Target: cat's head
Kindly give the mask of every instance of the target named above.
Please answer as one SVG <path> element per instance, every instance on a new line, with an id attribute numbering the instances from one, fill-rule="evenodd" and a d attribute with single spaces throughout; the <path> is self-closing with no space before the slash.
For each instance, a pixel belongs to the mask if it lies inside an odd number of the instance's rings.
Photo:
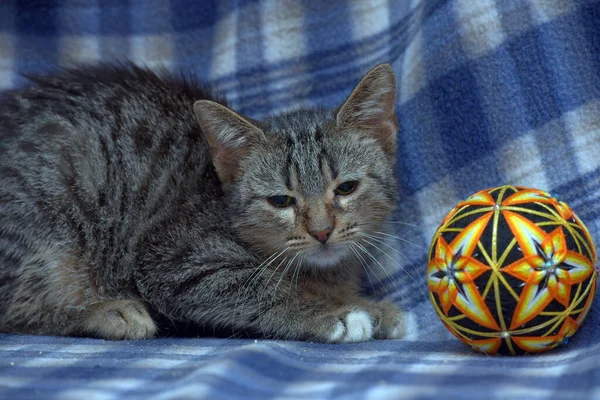
<path id="1" fill-rule="evenodd" d="M 353 255 L 352 245 L 363 244 L 364 234 L 378 229 L 392 211 L 396 202 L 396 180 L 394 174 L 397 126 L 397 119 L 394 112 L 395 82 L 393 71 L 389 65 L 383 63 L 371 70 L 361 81 L 343 104 L 336 110 L 307 110 L 290 112 L 257 123 L 211 101 L 203 100 L 197 102 L 194 107 L 197 119 L 210 145 L 214 165 L 228 196 L 229 205 L 235 214 L 232 222 L 245 242 L 265 256 L 273 256 L 284 251 L 280 259 L 295 257 L 303 266 L 330 267 Z"/>

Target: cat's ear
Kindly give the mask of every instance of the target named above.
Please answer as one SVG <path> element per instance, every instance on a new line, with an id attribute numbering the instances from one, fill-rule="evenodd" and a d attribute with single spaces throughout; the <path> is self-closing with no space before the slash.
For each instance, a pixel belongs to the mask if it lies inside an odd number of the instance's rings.
<path id="1" fill-rule="evenodd" d="M 262 131 L 247 119 L 224 106 L 209 100 L 199 100 L 194 105 L 195 116 L 209 144 L 213 164 L 222 183 L 227 187 L 236 178 L 239 172 L 239 163 L 253 146 L 265 139 Z"/>
<path id="2" fill-rule="evenodd" d="M 398 124 L 394 109 L 395 101 L 395 77 L 392 67 L 388 64 L 380 64 L 369 71 L 356 87 L 345 102 L 339 109 L 336 116 L 336 123 L 339 129 L 357 129 L 368 133 L 380 142 L 384 150 L 391 154 L 395 153 Z"/>

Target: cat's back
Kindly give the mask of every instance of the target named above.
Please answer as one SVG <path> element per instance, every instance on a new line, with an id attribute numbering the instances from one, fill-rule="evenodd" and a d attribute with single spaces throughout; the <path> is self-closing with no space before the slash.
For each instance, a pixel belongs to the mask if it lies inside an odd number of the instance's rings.
<path id="1" fill-rule="evenodd" d="M 220 99 L 193 78 L 181 74 L 172 74 L 164 70 L 153 71 L 130 64 L 92 66 L 60 70 L 52 74 L 28 77 L 31 83 L 26 87 L 0 94 L 0 133 L 4 139 L 20 138 L 24 135 L 36 135 L 40 141 L 48 136 L 44 130 L 48 123 L 56 122 L 82 129 L 93 129 L 92 135 L 110 130 L 114 138 L 130 136 L 136 138 L 140 147 L 148 146 L 148 140 L 143 133 L 144 129 L 154 138 L 167 135 L 192 135 L 201 136 L 193 115 L 193 103 L 200 99 L 209 99 L 223 103 Z M 39 129 L 32 133 L 34 127 Z"/>
<path id="2" fill-rule="evenodd" d="M 105 165 L 117 164 L 123 173 L 148 165 L 167 165 L 171 162 L 180 163 L 194 158 L 195 163 L 206 164 L 206 143 L 193 114 L 193 105 L 196 100 L 209 99 L 224 103 L 192 78 L 160 71 L 156 72 L 129 64 L 119 65 L 102 65 L 62 70 L 53 74 L 29 77 L 31 84 L 24 88 L 0 94 L 0 152 L 5 165 L 20 166 L 18 160 L 27 159 L 27 165 L 37 166 L 35 160 L 62 159 L 68 163 L 80 158 L 86 158 L 88 164 L 103 161 Z"/>
<path id="3" fill-rule="evenodd" d="M 61 218 L 85 219 L 93 226 L 101 226 L 107 221 L 119 220 L 132 222 L 155 215 L 195 197 L 199 203 L 208 203 L 221 190 L 212 169 L 205 139 L 194 117 L 193 108 L 194 101 L 205 98 L 220 101 L 192 79 L 161 72 L 155 72 L 132 65 L 111 66 L 104 65 L 64 70 L 51 75 L 32 77 L 30 86 L 0 95 L 0 198 L 10 199 L 0 209 L 0 220 L 5 223 L 33 222 L 37 224 L 50 219 L 47 213 Z"/>

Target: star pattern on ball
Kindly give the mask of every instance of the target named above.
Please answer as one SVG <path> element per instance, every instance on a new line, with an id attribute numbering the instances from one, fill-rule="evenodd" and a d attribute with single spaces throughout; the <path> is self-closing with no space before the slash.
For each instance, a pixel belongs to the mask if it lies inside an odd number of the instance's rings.
<path id="1" fill-rule="evenodd" d="M 573 335 L 576 331 L 578 327 L 577 323 L 570 317 L 566 317 L 565 321 L 560 330 L 556 335 L 544 336 L 541 337 L 537 336 L 518 336 L 512 337 L 512 340 L 521 348 L 531 353 L 537 353 L 557 346 L 567 338 Z"/>
<path id="2" fill-rule="evenodd" d="M 575 333 L 587 316 L 592 305 L 597 283 L 595 265 L 597 255 L 591 235 L 583 223 L 567 204 L 546 192 L 539 190 L 507 185 L 481 191 L 460 202 L 445 216 L 432 241 L 428 256 L 427 278 L 431 301 L 442 321 L 452 334 L 478 351 L 489 354 L 502 353 L 507 354 L 538 353 L 558 346 Z"/>
<path id="3" fill-rule="evenodd" d="M 510 337 L 520 348 L 530 353 L 537 353 L 557 346 L 567 338 L 573 335 L 576 331 L 578 327 L 577 323 L 571 318 L 567 317 L 558 333 L 554 335 L 544 336 L 515 336 L 505 335 L 506 338 Z M 503 338 L 502 336 L 483 339 L 466 339 L 465 342 L 479 351 L 484 353 L 493 354 L 497 352 L 501 345 Z"/>
<path id="4" fill-rule="evenodd" d="M 486 214 L 474 221 L 465 229 L 449 244 L 443 238 L 439 238 L 434 259 L 429 263 L 427 272 L 429 288 L 433 292 L 438 294 L 443 311 L 447 315 L 453 305 L 464 314 L 483 326 L 493 329 L 500 329 L 487 307 L 474 282 L 478 277 L 491 268 L 472 257 L 473 252 L 492 214 Z"/>
<path id="5" fill-rule="evenodd" d="M 534 189 L 526 189 L 517 192 L 507 197 L 502 203 L 503 206 L 512 206 L 534 202 L 552 205 L 563 219 L 566 220 L 572 219 L 574 215 L 570 207 L 566 203 L 559 201 L 554 197 L 543 191 Z"/>
<path id="6" fill-rule="evenodd" d="M 498 203 L 493 198 L 488 191 L 482 191 L 475 194 L 466 200 L 460 202 L 453 212 L 448 215 L 444 221 L 445 224 L 454 215 L 455 211 L 464 206 L 482 206 L 497 207 L 501 209 L 505 207 L 515 206 L 534 202 L 544 204 L 552 205 L 563 219 L 568 220 L 575 217 L 571 209 L 566 203 L 559 201 L 554 197 L 543 191 L 535 189 L 523 189 L 507 197 Z"/>
<path id="7" fill-rule="evenodd" d="M 531 320 L 554 299 L 566 307 L 569 305 L 572 285 L 582 282 L 591 274 L 593 267 L 588 259 L 580 254 L 567 249 L 565 235 L 562 227 L 558 227 L 548 234 L 528 219 L 516 213 L 508 211 L 502 212 L 523 253 L 524 257 L 501 269 L 506 273 L 520 280 L 525 283 L 518 305 L 514 312 L 510 327 L 514 329 Z"/>

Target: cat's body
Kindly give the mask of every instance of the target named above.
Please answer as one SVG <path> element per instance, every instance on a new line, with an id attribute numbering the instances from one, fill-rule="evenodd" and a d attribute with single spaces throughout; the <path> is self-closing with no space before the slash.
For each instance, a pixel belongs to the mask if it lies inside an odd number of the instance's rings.
<path id="1" fill-rule="evenodd" d="M 365 78 L 344 106 L 338 111 L 301 111 L 254 123 L 220 106 L 210 94 L 192 81 L 161 76 L 132 66 L 104 67 L 71 70 L 54 76 L 37 78 L 31 87 L 6 94 L 0 99 L 0 331 L 63 335 L 88 335 L 112 339 L 153 337 L 158 328 L 151 315 L 207 327 L 243 330 L 276 338 L 339 342 L 398 337 L 402 329 L 401 314 L 392 304 L 372 302 L 357 295 L 361 264 L 348 246 L 358 233 L 380 226 L 389 215 L 395 201 L 394 157 L 395 117 L 393 113 L 393 76 L 389 67 L 380 67 Z M 360 126 L 369 122 L 375 129 Z"/>

